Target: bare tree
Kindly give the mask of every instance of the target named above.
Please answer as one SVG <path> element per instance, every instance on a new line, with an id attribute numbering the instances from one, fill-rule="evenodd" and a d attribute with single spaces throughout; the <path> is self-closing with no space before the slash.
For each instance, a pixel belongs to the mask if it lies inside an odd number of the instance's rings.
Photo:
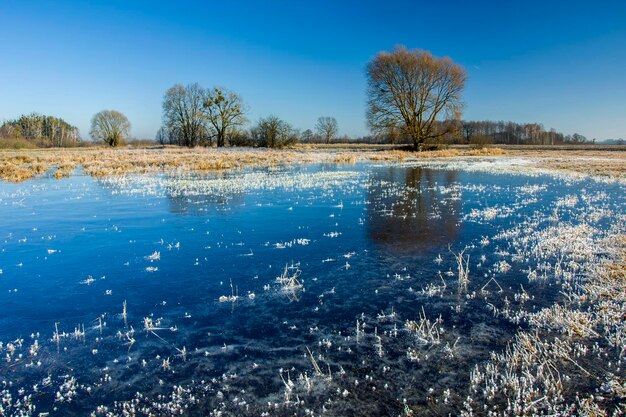
<path id="1" fill-rule="evenodd" d="M 278 148 L 290 145 L 296 143 L 298 138 L 298 132 L 293 129 L 291 125 L 275 116 L 269 116 L 266 118 L 260 119 L 256 126 L 251 129 L 251 135 L 253 140 L 261 147 Z"/>
<path id="2" fill-rule="evenodd" d="M 327 117 L 319 117 L 316 124 L 315 128 L 318 133 L 324 140 L 327 145 L 330 141 L 334 138 L 338 131 L 338 124 L 335 118 L 326 116 Z"/>
<path id="3" fill-rule="evenodd" d="M 314 135 L 311 129 L 307 129 L 303 131 L 301 135 L 301 139 L 303 143 L 311 143 L 314 139 Z"/>
<path id="4" fill-rule="evenodd" d="M 470 143 L 474 135 L 474 132 L 476 127 L 476 123 L 474 122 L 470 122 L 462 121 L 461 126 L 465 143 Z"/>
<path id="5" fill-rule="evenodd" d="M 207 94 L 203 104 L 203 108 L 207 119 L 214 131 L 217 139 L 217 146 L 221 147 L 225 145 L 226 137 L 233 132 L 236 127 L 240 126 L 246 122 L 244 104 L 240 96 L 233 92 L 222 88 L 215 87 L 210 91 Z"/>
<path id="6" fill-rule="evenodd" d="M 129 137 L 131 125 L 126 116 L 120 112 L 113 110 L 104 110 L 92 116 L 90 135 L 95 139 L 103 141 L 110 146 L 113 147 L 120 145 Z"/>
<path id="7" fill-rule="evenodd" d="M 167 126 L 163 126 L 159 128 L 156 134 L 155 139 L 159 144 L 164 145 L 180 145 L 180 137 L 181 135 L 177 132 L 168 128 Z"/>
<path id="8" fill-rule="evenodd" d="M 207 119 L 204 110 L 204 103 L 206 96 L 205 90 L 196 83 L 185 86 L 177 84 L 168 89 L 164 97 L 163 106 L 163 128 L 171 133 L 175 133 L 179 135 L 179 144 L 183 146 L 193 147 L 206 141 L 210 141 L 207 128 Z"/>
<path id="9" fill-rule="evenodd" d="M 368 123 L 373 132 L 386 132 L 390 126 L 401 126 L 404 134 L 411 139 L 416 150 L 421 149 L 424 143 L 440 138 L 449 132 L 448 124 L 442 122 L 459 118 L 462 107 L 461 95 L 466 79 L 466 71 L 449 58 L 436 58 L 429 51 L 415 50 L 408 50 L 404 47 L 398 47 L 391 52 L 380 52 L 367 66 Z"/>

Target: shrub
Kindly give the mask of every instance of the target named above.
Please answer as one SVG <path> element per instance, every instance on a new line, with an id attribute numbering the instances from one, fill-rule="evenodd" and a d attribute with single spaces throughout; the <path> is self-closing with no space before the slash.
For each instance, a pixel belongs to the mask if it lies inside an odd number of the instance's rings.
<path id="1" fill-rule="evenodd" d="M 0 138 L 0 149 L 29 149 L 36 148 L 36 145 L 32 142 L 26 139 L 22 138 Z"/>

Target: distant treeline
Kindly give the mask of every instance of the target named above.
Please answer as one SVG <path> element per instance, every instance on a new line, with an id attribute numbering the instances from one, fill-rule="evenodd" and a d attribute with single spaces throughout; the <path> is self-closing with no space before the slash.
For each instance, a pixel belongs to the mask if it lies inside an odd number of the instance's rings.
<path id="1" fill-rule="evenodd" d="M 534 123 L 527 123 L 523 124 L 507 121 L 461 121 L 459 124 L 460 131 L 456 134 L 456 139 L 461 140 L 465 143 L 483 142 L 501 144 L 524 144 L 541 145 L 576 144 L 590 142 L 586 137 L 580 134 L 566 135 L 553 129 L 546 130 L 542 124 Z M 595 143 L 595 138 L 590 141 Z"/>
<path id="2" fill-rule="evenodd" d="M 553 129 L 547 130 L 540 123 L 517 123 L 508 121 L 456 121 L 451 128 L 449 122 L 445 127 L 449 132 L 430 144 L 468 144 L 481 146 L 491 144 L 526 145 L 549 145 L 594 143 L 595 139 L 590 140 L 580 134 L 567 135 Z M 403 137 L 399 130 L 389 129 L 384 133 L 354 138 L 346 136 L 335 138 L 333 142 L 338 143 L 391 144 L 411 144 L 411 138 Z M 316 134 L 307 136 L 303 134 L 302 143 L 325 143 L 324 138 Z M 623 143 L 623 140 L 614 140 L 616 144 Z"/>
<path id="3" fill-rule="evenodd" d="M 28 145 L 39 147 L 71 147 L 79 145 L 81 141 L 78 128 L 57 117 L 34 113 L 27 115 L 23 115 L 16 119 L 3 122 L 0 126 L 0 138 L 13 140 L 16 147 L 28 147 Z"/>
<path id="4" fill-rule="evenodd" d="M 547 130 L 540 123 L 518 123 L 507 121 L 456 121 L 452 129 L 446 126 L 449 132 L 432 144 L 467 144 L 481 146 L 492 144 L 523 145 L 550 145 L 595 143 L 595 139 L 590 140 L 578 133 L 567 135 L 553 129 Z M 279 147 L 298 142 L 316 144 L 329 143 L 356 144 L 411 144 L 411 138 L 403 138 L 399 132 L 392 129 L 385 133 L 358 137 L 343 136 L 329 137 L 320 126 L 315 126 L 315 131 L 308 129 L 301 132 L 293 128 L 287 123 L 273 116 L 268 116 L 249 129 L 239 128 L 228 129 L 224 134 L 224 145 L 233 146 L 260 146 Z M 2 147 L 73 147 L 92 143 L 81 141 L 78 128 L 57 117 L 33 113 L 28 115 L 23 115 L 16 119 L 3 122 L 0 126 L 0 139 L 5 140 Z M 187 146 L 182 139 L 184 136 L 174 129 L 169 129 L 162 127 L 157 134 L 156 143 Z M 214 144 L 208 130 L 199 130 L 197 145 L 210 147 Z M 139 141 L 130 139 L 127 143 L 143 146 L 151 144 L 149 140 Z M 625 144 L 622 138 L 604 142 L 608 144 Z"/>

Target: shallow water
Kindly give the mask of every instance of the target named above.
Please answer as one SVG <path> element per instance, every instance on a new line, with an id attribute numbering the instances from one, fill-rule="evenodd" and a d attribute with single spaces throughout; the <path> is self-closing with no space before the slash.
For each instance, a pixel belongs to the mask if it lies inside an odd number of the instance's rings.
<path id="1" fill-rule="evenodd" d="M 59 180 L 43 178 L 17 185 L 0 183 L 0 339 L 8 356 L 0 367 L 0 380 L 15 399 L 33 394 L 26 402 L 39 412 L 81 416 L 91 411 L 121 413 L 122 409 L 167 414 L 177 409 L 193 415 L 224 414 L 316 415 L 327 409 L 332 415 L 399 414 L 407 404 L 435 414 L 446 409 L 445 390 L 462 393 L 468 383 L 471 368 L 503 348 L 521 326 L 492 312 L 525 291 L 520 307 L 532 312 L 557 300 L 562 289 L 559 279 L 528 280 L 528 270 L 537 268 L 538 259 L 515 259 L 510 241 L 497 234 L 536 220 L 536 231 L 561 222 L 576 225 L 591 218 L 599 233 L 608 232 L 624 214 L 624 186 L 543 176 L 507 175 L 405 166 L 360 164 L 297 166 L 205 176 L 143 176 L 95 180 L 82 175 Z M 432 324 L 438 340 L 421 340 L 404 326 L 406 320 L 420 321 L 421 316 Z M 464 250 L 469 256 L 469 288 L 459 288 L 457 264 L 453 254 Z M 301 287 L 285 288 L 277 280 L 287 266 L 288 276 L 298 273 Z M 6 344 L 20 339 L 13 354 Z"/>

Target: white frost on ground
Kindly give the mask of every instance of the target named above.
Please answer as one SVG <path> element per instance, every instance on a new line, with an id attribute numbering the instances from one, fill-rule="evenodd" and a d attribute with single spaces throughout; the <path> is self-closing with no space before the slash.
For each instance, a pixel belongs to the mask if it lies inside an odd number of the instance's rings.
<path id="1" fill-rule="evenodd" d="M 626 183 L 626 178 L 595 176 L 583 173 L 570 171 L 564 171 L 540 167 L 539 163 L 547 161 L 545 158 L 521 157 L 483 156 L 485 157 L 454 157 L 442 159 L 428 159 L 418 160 L 402 163 L 401 166 L 413 167 L 413 166 L 426 168 L 452 170 L 459 170 L 471 172 L 483 172 L 487 173 L 531 176 L 548 175 L 562 179 L 581 180 L 590 178 L 605 183 L 620 182 Z M 571 158 L 582 162 L 585 161 L 615 161 L 610 159 L 582 157 L 584 158 Z"/>
<path id="2" fill-rule="evenodd" d="M 183 174 L 172 176 L 131 175 L 107 177 L 102 179 L 102 183 L 113 188 L 115 193 L 127 195 L 136 195 L 159 196 L 165 194 L 173 196 L 225 195 L 256 190 L 273 190 L 277 189 L 298 190 L 317 188 L 327 189 L 352 184 L 356 185 L 358 181 L 364 174 L 352 171 L 320 172 L 283 172 L 274 173 L 270 172 L 246 172 L 224 177 L 205 177 Z"/>

